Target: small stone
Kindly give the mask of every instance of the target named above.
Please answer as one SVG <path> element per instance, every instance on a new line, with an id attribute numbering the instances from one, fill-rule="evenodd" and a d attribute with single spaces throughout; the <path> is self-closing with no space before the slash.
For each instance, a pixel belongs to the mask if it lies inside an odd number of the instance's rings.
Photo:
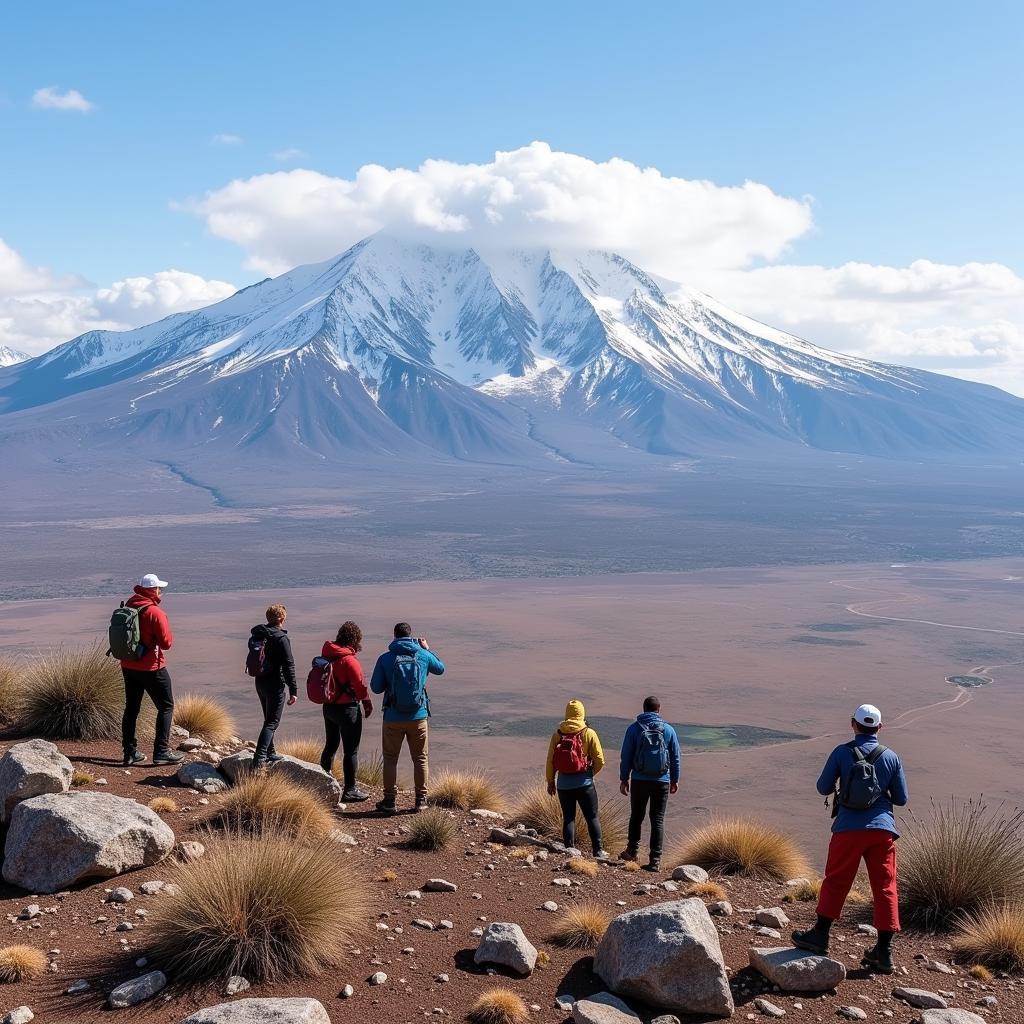
<path id="1" fill-rule="evenodd" d="M 19 916 L 19 919 L 24 920 L 32 920 L 40 916 L 42 912 L 39 904 L 30 904 L 23 909 Z"/>
<path id="2" fill-rule="evenodd" d="M 449 930 L 454 928 L 454 924 L 452 921 L 443 919 L 437 923 L 437 929 Z"/>
<path id="3" fill-rule="evenodd" d="M 109 1005 L 113 1008 L 125 1008 L 134 1006 L 156 995 L 167 986 L 167 977 L 160 971 L 154 971 L 147 974 L 123 983 L 114 989 L 110 994 L 108 998 Z"/>
<path id="4" fill-rule="evenodd" d="M 114 904 L 122 904 L 127 903 L 134 899 L 134 894 L 128 887 L 119 887 L 112 890 L 107 897 L 107 902 Z"/>
<path id="5" fill-rule="evenodd" d="M 981 1007 L 992 1008 L 998 1006 L 998 999 L 993 995 L 987 995 L 977 1000 L 975 1005 Z"/>
<path id="6" fill-rule="evenodd" d="M 846 1019 L 853 1020 L 867 1020 L 867 1014 L 863 1009 L 853 1006 L 840 1006 L 836 1011 L 837 1015 Z"/>
<path id="7" fill-rule="evenodd" d="M 447 984 L 449 981 L 449 975 L 445 973 L 441 973 L 435 977 L 435 981 L 440 984 Z"/>
<path id="8" fill-rule="evenodd" d="M 404 898 L 410 900 L 419 900 L 423 897 L 421 891 L 417 890 L 412 890 L 404 893 Z"/>
<path id="9" fill-rule="evenodd" d="M 441 878 L 436 878 L 432 879 L 428 879 L 422 887 L 424 891 L 433 892 L 456 892 L 458 888 L 457 884 L 451 882 Z"/>
<path id="10" fill-rule="evenodd" d="M 623 1000 L 607 992 L 602 992 L 576 1001 L 572 1007 L 572 1016 L 575 1024 L 639 1024 L 640 1019 Z"/>
<path id="11" fill-rule="evenodd" d="M 754 928 L 755 933 L 761 936 L 781 939 L 782 935 L 780 931 L 777 929 L 762 925 L 761 925 Z"/>
<path id="12" fill-rule="evenodd" d="M 187 862 L 193 862 L 203 857 L 206 851 L 204 845 L 197 841 L 184 841 L 177 844 L 174 851 L 175 855 L 180 861 Z"/>
<path id="13" fill-rule="evenodd" d="M 561 994 L 555 996 L 554 1002 L 555 1008 L 563 1012 L 567 1013 L 571 1012 L 573 1004 L 576 1002 L 576 998 L 568 994 Z"/>
<path id="14" fill-rule="evenodd" d="M 945 1009 L 948 1005 L 947 1001 L 941 996 L 930 991 L 914 988 L 895 988 L 891 994 L 895 997 L 918 1009 Z"/>
<path id="15" fill-rule="evenodd" d="M 369 984 L 372 986 L 377 986 L 385 984 L 387 982 L 388 978 L 387 974 L 381 971 L 378 971 L 371 975 L 369 979 Z"/>
<path id="16" fill-rule="evenodd" d="M 230 977 L 227 982 L 225 988 L 225 994 L 229 996 L 233 996 L 241 992 L 248 990 L 251 986 L 250 982 L 243 976 L 236 975 Z"/>
<path id="17" fill-rule="evenodd" d="M 857 925 L 857 931 L 858 933 L 872 938 L 877 937 L 878 933 L 877 929 L 873 925 L 865 923 L 861 923 Z"/>
<path id="18" fill-rule="evenodd" d="M 928 970 L 939 973 L 951 975 L 956 973 L 954 968 L 949 965 L 939 961 L 929 961 L 927 965 Z"/>
<path id="19" fill-rule="evenodd" d="M 350 984 L 345 984 L 338 996 L 343 999 L 350 999 L 355 993 L 355 988 Z"/>
<path id="20" fill-rule="evenodd" d="M 557 912 L 559 909 L 559 905 L 554 901 L 549 900 L 542 905 L 542 909 L 548 912 Z"/>
<path id="21" fill-rule="evenodd" d="M 145 895 L 155 895 L 162 891 L 165 887 L 165 882 L 158 880 L 150 880 L 142 883 L 139 887 L 141 892 Z"/>
<path id="22" fill-rule="evenodd" d="M 572 886 L 572 882 L 569 878 L 559 877 L 553 879 L 551 884 L 555 886 L 567 888 Z"/>
<path id="23" fill-rule="evenodd" d="M 115 932 L 125 932 L 133 930 L 135 926 L 131 921 L 121 921 L 115 928 Z"/>
<path id="24" fill-rule="evenodd" d="M 708 905 L 708 909 L 709 913 L 715 916 L 731 916 L 734 912 L 731 903 L 726 900 L 714 902 Z"/>
<path id="25" fill-rule="evenodd" d="M 754 1000 L 754 1005 L 763 1015 L 774 1018 L 780 1018 L 786 1015 L 786 1011 L 780 1007 L 766 999 L 759 997 Z"/>
<path id="26" fill-rule="evenodd" d="M 184 752 L 194 752 L 202 749 L 207 746 L 206 741 L 197 736 L 184 739 L 178 746 L 178 750 Z"/>
<path id="27" fill-rule="evenodd" d="M 760 908 L 755 914 L 755 921 L 759 924 L 766 926 L 773 929 L 783 929 L 789 925 L 790 919 L 780 907 Z"/>
<path id="28" fill-rule="evenodd" d="M 808 886 L 811 884 L 810 879 L 803 877 L 798 877 L 787 880 L 784 884 L 788 887 L 793 888 Z"/>
<path id="29" fill-rule="evenodd" d="M 651 1019 L 651 1024 L 681 1024 L 680 1019 L 676 1016 L 672 1014 L 665 1014 Z"/>
<path id="30" fill-rule="evenodd" d="M 411 922 L 413 926 L 429 931 L 434 931 L 434 925 L 431 921 L 424 919 L 416 919 Z"/>
<path id="31" fill-rule="evenodd" d="M 2 1019 L 2 1024 L 27 1024 L 34 1019 L 34 1012 L 26 1005 L 22 1005 L 8 1012 Z"/>
<path id="32" fill-rule="evenodd" d="M 706 882 L 709 880 L 709 873 L 704 869 L 696 865 L 688 864 L 676 867 L 672 873 L 672 880 L 677 881 L 685 881 L 694 884 Z"/>
<path id="33" fill-rule="evenodd" d="M 77 995 L 89 991 L 91 986 L 89 980 L 81 979 L 72 983 L 65 991 L 66 994 L 71 995 Z"/>

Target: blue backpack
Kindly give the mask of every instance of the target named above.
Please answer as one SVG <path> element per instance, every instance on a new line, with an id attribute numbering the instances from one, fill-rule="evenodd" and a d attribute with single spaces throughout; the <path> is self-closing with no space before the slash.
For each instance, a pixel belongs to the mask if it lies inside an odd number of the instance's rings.
<path id="1" fill-rule="evenodd" d="M 660 777 L 669 771 L 669 756 L 664 734 L 664 723 L 653 723 L 649 725 L 640 725 L 641 734 L 638 738 L 633 757 L 633 770 L 639 775 L 651 777 Z"/>
<path id="2" fill-rule="evenodd" d="M 425 685 L 425 673 L 421 671 L 417 653 L 408 653 L 394 654 L 393 658 L 387 695 L 387 706 L 402 715 L 412 715 L 425 708 L 429 717 L 429 700 Z"/>

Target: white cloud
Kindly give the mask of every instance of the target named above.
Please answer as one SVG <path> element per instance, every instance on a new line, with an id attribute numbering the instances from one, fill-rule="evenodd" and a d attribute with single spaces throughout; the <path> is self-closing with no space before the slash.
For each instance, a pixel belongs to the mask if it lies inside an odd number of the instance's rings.
<path id="1" fill-rule="evenodd" d="M 94 109 L 94 104 L 88 100 L 76 89 L 72 89 L 62 92 L 57 88 L 51 86 L 38 89 L 33 95 L 32 104 L 33 108 L 80 112 L 86 113 Z"/>
<path id="2" fill-rule="evenodd" d="M 173 269 L 158 272 L 151 277 L 142 276 L 127 278 L 113 283 L 110 287 L 97 289 L 94 301 L 96 308 L 103 314 L 126 324 L 134 326 L 152 322 L 173 313 L 200 308 L 227 297 L 236 291 L 235 286 L 223 281 L 206 279 L 198 275 Z"/>
<path id="3" fill-rule="evenodd" d="M 272 157 L 279 162 L 288 162 L 306 157 L 308 154 L 300 148 L 292 147 L 289 147 L 272 152 Z"/>
<path id="4" fill-rule="evenodd" d="M 77 287 L 82 283 L 80 278 L 73 276 L 57 277 L 48 268 L 32 266 L 0 237 L 0 296 L 38 292 L 48 292 Z"/>
<path id="5" fill-rule="evenodd" d="M 211 137 L 211 142 L 216 145 L 240 145 L 243 141 L 242 137 L 236 134 L 228 133 L 217 133 Z"/>
<path id="6" fill-rule="evenodd" d="M 766 186 L 751 181 L 735 187 L 675 177 L 616 158 L 600 163 L 535 142 L 518 150 L 497 153 L 489 164 L 463 164 L 430 159 L 415 170 L 364 164 L 350 180 L 300 168 L 236 180 L 186 206 L 204 217 L 211 232 L 244 247 L 250 268 L 275 274 L 301 263 L 328 258 L 377 230 L 448 239 L 459 245 L 535 246 L 609 248 L 635 259 L 651 271 L 681 277 L 702 266 L 729 268 L 745 266 L 758 259 L 775 259 L 811 226 L 810 201 L 779 196 Z"/>

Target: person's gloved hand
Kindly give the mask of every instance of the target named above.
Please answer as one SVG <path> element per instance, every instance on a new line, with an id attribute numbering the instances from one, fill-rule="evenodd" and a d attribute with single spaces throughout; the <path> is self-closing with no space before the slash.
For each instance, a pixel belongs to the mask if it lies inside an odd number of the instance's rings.
<path id="1" fill-rule="evenodd" d="M 365 718 L 369 718 L 371 716 L 373 709 L 373 705 L 371 700 L 366 699 L 362 701 L 362 705 L 363 713 Z"/>

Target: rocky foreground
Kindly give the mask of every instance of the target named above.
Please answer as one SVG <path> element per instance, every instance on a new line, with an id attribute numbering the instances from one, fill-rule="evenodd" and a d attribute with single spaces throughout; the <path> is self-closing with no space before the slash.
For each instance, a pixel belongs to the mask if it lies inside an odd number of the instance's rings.
<path id="1" fill-rule="evenodd" d="M 658 876 L 617 864 L 601 865 L 594 878 L 570 869 L 568 855 L 491 812 L 455 812 L 457 839 L 444 851 L 424 854 L 403 846 L 411 817 L 380 818 L 365 804 L 338 810 L 337 840 L 353 864 L 353 876 L 369 879 L 372 910 L 361 936 L 336 971 L 316 977 L 261 987 L 240 976 L 201 986 L 179 986 L 145 958 L 148 905 L 159 899 L 176 860 L 201 860 L 205 822 L 223 791 L 245 775 L 252 752 L 236 741 L 218 749 L 183 737 L 189 759 L 182 768 L 122 768 L 117 745 L 50 744 L 37 740 L 0 744 L 0 811 L 5 831 L 2 945 L 32 945 L 46 954 L 47 967 L 39 978 L 0 986 L 0 1014 L 4 1022 L 82 1022 L 117 1019 L 190 1024 L 323 1024 L 348 1020 L 413 1021 L 428 1017 L 462 1019 L 479 994 L 499 983 L 521 995 L 538 1023 L 573 1020 L 581 1024 L 627 1024 L 641 1020 L 669 1024 L 685 1007 L 684 1019 L 888 1020 L 903 1024 L 976 1024 L 980 1021 L 1024 1022 L 1024 983 L 1010 976 L 979 981 L 952 963 L 944 937 L 905 933 L 898 942 L 899 972 L 890 978 L 866 974 L 858 965 L 863 949 L 873 942 L 869 916 L 855 906 L 836 929 L 831 958 L 813 957 L 788 948 L 789 930 L 813 921 L 813 904 L 786 901 L 795 886 L 724 877 L 726 900 L 687 896 L 687 888 L 707 878 L 699 867 L 669 864 Z M 599 903 L 615 918 L 595 951 L 566 950 L 552 943 L 549 935 L 566 908 L 585 900 Z M 316 767 L 291 759 L 273 768 L 337 804 L 341 788 Z M 177 809 L 147 807 L 154 797 L 170 797 Z"/>

